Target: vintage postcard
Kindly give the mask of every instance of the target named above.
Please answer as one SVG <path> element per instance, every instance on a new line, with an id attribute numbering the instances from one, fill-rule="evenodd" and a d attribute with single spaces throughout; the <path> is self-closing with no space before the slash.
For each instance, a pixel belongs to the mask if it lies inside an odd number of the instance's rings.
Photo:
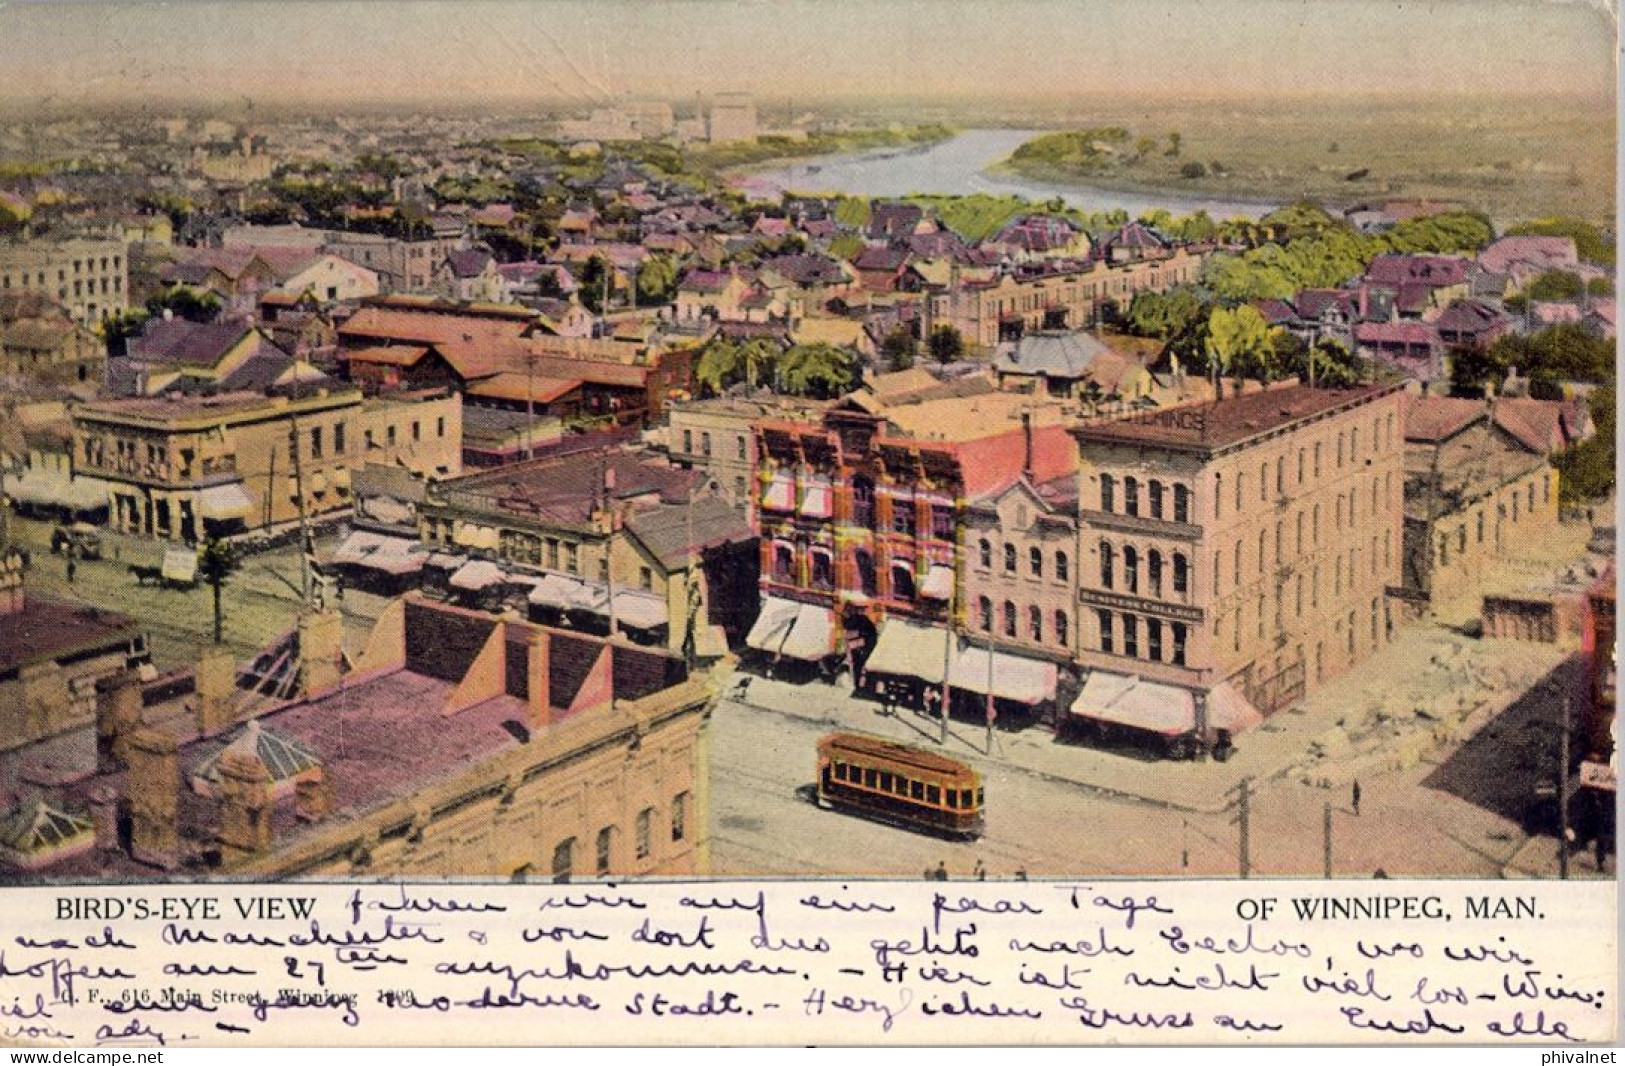
<path id="1" fill-rule="evenodd" d="M 0 10 L 0 1044 L 120 1047 L 454 1043 L 1608 1043 L 1619 1035 L 1615 834 L 1616 18 L 1608 3 L 1241 0 L 333 3 L 11 3 Z"/>

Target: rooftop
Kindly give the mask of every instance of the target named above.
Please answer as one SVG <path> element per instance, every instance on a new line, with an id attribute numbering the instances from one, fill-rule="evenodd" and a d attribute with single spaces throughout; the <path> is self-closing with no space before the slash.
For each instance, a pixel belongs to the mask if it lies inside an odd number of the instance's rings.
<path id="1" fill-rule="evenodd" d="M 5 639 L 0 642 L 0 675 L 32 664 L 85 652 L 128 645 L 140 635 L 131 620 L 115 613 L 43 598 L 31 594 L 26 598 L 22 611 L 3 617 Z"/>
<path id="2" fill-rule="evenodd" d="M 1400 390 L 1400 384 L 1375 384 L 1345 389 L 1311 388 L 1299 383 L 1206 403 L 1143 413 L 1112 421 L 1084 424 L 1074 431 L 1081 442 L 1136 445 L 1208 452 L 1229 448 L 1287 428 L 1296 423 L 1348 409 Z"/>

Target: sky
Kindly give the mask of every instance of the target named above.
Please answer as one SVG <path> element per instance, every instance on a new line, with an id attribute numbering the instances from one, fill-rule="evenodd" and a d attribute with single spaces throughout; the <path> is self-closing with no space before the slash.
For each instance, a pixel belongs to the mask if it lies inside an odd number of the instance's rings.
<path id="1" fill-rule="evenodd" d="M 825 0 L 538 0 L 441 2 L 270 0 L 158 3 L 0 2 L 0 98 L 127 100 L 143 96 L 300 102 L 359 100 L 551 100 L 581 107 L 637 96 L 680 98 L 732 89 L 805 101 L 853 96 L 1029 99 L 1128 93 L 1157 97 L 1338 93 L 1519 95 L 1579 92 L 1610 97 L 1615 89 L 1616 19 L 1605 3 L 1582 0 Z"/>

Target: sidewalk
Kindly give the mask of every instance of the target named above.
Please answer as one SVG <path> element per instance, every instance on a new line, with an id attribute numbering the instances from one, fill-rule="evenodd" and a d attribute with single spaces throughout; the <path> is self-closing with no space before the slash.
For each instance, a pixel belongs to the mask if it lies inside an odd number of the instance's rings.
<path id="1" fill-rule="evenodd" d="M 994 751 L 987 752 L 987 731 L 980 722 L 954 718 L 946 746 L 940 745 L 941 720 L 903 707 L 884 715 L 878 702 L 854 697 L 848 688 L 821 683 L 796 684 L 752 675 L 742 696 L 737 681 L 724 697 L 763 711 L 824 724 L 827 728 L 867 733 L 948 754 L 977 766 L 993 765 L 1098 792 L 1191 813 L 1216 814 L 1232 808 L 1242 778 L 1251 778 L 1255 787 L 1274 777 L 1341 781 L 1414 767 L 1425 756 L 1466 740 L 1560 661 L 1567 652 L 1550 646 L 1473 641 L 1437 626 L 1419 624 L 1405 631 L 1391 646 L 1353 671 L 1321 687 L 1306 701 L 1271 716 L 1258 728 L 1237 738 L 1234 756 L 1225 763 L 1169 760 L 1153 754 L 1060 743 L 1049 729 L 1035 725 L 1019 730 L 994 729 Z"/>

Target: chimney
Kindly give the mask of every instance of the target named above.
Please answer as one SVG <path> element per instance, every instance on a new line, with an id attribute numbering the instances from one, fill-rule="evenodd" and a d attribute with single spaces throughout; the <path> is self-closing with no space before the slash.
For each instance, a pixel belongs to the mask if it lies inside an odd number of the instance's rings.
<path id="1" fill-rule="evenodd" d="M 255 755 L 228 749 L 219 760 L 221 813 L 219 836 L 224 860 L 244 859 L 270 850 L 272 801 L 270 773 L 263 762 Z M 257 732 L 258 722 L 249 722 L 249 730 Z"/>
<path id="2" fill-rule="evenodd" d="M 296 817 L 303 822 L 312 823 L 320 821 L 330 812 L 333 802 L 332 786 L 324 769 L 318 769 L 314 775 L 299 780 L 296 784 Z"/>
<path id="3" fill-rule="evenodd" d="M 95 849 L 97 853 L 117 852 L 120 848 L 118 825 L 119 794 L 110 786 L 98 786 L 89 793 L 88 802 L 94 830 Z"/>
<path id="4" fill-rule="evenodd" d="M 298 691 L 304 697 L 333 687 L 340 681 L 343 644 L 343 627 L 341 615 L 334 610 L 301 614 L 297 624 L 297 638 L 300 663 Z"/>
<path id="5" fill-rule="evenodd" d="M 1021 415 L 1021 420 L 1023 435 L 1023 462 L 1022 473 L 1030 479 L 1033 475 L 1034 459 L 1034 443 L 1031 410 L 1022 410 Z"/>
<path id="6" fill-rule="evenodd" d="M 138 675 L 125 671 L 98 682 L 96 694 L 96 714 L 98 773 L 114 772 L 129 766 L 129 744 L 133 733 L 140 728 L 143 708 L 142 689 Z"/>
<path id="7" fill-rule="evenodd" d="M 236 662 L 230 652 L 216 650 L 205 654 L 198 664 L 194 676 L 198 733 L 206 736 L 216 735 L 232 724 L 236 707 Z"/>
<path id="8" fill-rule="evenodd" d="M 530 724 L 533 734 L 548 726 L 552 720 L 550 701 L 550 637 L 547 631 L 533 627 L 526 630 L 526 674 Z"/>
<path id="9" fill-rule="evenodd" d="M 164 869 L 174 869 L 179 863 L 179 833 L 177 823 L 180 784 L 176 739 L 166 732 L 142 728 L 130 733 L 125 749 L 128 770 L 125 787 L 131 815 L 131 856 L 137 861 Z"/>

